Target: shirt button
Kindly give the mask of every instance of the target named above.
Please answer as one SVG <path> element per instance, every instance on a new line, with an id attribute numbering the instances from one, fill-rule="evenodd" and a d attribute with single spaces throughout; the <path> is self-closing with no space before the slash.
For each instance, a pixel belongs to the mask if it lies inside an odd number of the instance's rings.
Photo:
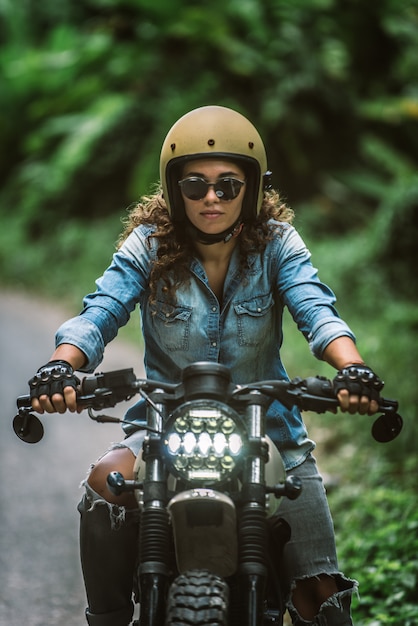
<path id="1" fill-rule="evenodd" d="M 215 347 L 217 346 L 217 342 L 212 342 L 212 346 Z"/>
<path id="2" fill-rule="evenodd" d="M 217 311 L 217 307 L 215 306 L 213 306 L 212 309 L 213 312 L 216 312 Z"/>
<path id="3" fill-rule="evenodd" d="M 261 312 L 261 308 L 258 307 L 257 310 L 257 312 Z"/>

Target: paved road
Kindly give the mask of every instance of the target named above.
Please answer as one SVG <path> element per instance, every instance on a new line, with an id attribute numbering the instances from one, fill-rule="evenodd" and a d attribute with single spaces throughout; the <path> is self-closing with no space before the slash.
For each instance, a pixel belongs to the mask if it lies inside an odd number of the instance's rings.
<path id="1" fill-rule="evenodd" d="M 78 516 L 76 506 L 81 493 L 79 486 L 90 464 L 112 442 L 122 438 L 119 425 L 94 424 L 84 411 L 81 415 L 48 415 L 42 419 L 46 434 L 40 443 L 33 445 L 22 443 L 12 431 L 11 420 L 15 412 L 15 400 L 18 395 L 27 394 L 27 381 L 41 364 L 48 360 L 53 349 L 53 338 L 56 327 L 69 316 L 68 312 L 55 305 L 21 294 L 2 291 L 0 295 L 0 389 L 2 412 L 0 423 L 0 626 L 83 626 L 85 601 L 78 554 Z M 101 370 L 109 370 L 132 365 L 139 376 L 143 373 L 141 355 L 138 350 L 117 339 L 108 347 Z"/>

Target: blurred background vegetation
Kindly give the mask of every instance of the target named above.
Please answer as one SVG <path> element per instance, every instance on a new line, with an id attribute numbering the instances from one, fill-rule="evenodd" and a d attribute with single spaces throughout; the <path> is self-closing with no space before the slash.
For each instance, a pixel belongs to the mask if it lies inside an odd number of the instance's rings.
<path id="1" fill-rule="evenodd" d="M 189 109 L 206 104 L 221 104 L 238 109 L 255 123 L 264 138 L 275 185 L 297 212 L 296 224 L 311 249 L 322 278 L 338 292 L 340 312 L 355 330 L 363 357 L 386 379 L 385 396 L 398 398 L 406 426 L 398 439 L 387 445 L 376 444 L 370 437 L 367 417 L 306 416 L 319 441 L 318 457 L 338 486 L 329 492 L 338 534 L 342 566 L 361 581 L 361 596 L 355 607 L 356 624 L 418 624 L 418 514 L 415 502 L 417 489 L 417 364 L 418 294 L 416 270 L 418 228 L 418 0 L 106 0 L 23 0 L 0 0 L 0 280 L 3 286 L 32 290 L 64 301 L 76 312 L 83 294 L 93 289 L 95 279 L 109 263 L 126 209 L 157 182 L 160 145 L 170 125 Z M 332 370 L 310 357 L 306 345 L 287 318 L 286 359 L 290 375 L 333 374 Z"/>

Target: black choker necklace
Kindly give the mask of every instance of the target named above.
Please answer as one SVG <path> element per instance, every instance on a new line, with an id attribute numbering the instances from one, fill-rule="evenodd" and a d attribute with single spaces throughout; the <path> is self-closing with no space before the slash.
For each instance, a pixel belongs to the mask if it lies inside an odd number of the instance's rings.
<path id="1" fill-rule="evenodd" d="M 239 216 L 232 226 L 219 233 L 213 234 L 205 233 L 196 227 L 186 218 L 186 231 L 193 240 L 205 245 L 210 245 L 221 242 L 227 243 L 235 235 L 239 232 L 242 224 L 241 220 L 241 216 Z"/>

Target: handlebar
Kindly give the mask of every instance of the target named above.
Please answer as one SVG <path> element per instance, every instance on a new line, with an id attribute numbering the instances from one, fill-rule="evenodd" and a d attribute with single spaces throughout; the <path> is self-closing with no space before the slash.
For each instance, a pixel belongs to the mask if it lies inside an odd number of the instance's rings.
<path id="1" fill-rule="evenodd" d="M 85 376 L 77 391 L 77 402 L 79 406 L 88 409 L 90 417 L 98 421 L 123 421 L 118 419 L 105 416 L 94 416 L 91 412 L 113 407 L 121 402 L 130 400 L 134 395 L 139 394 L 148 399 L 147 393 L 160 389 L 174 397 L 181 397 L 182 383 L 166 383 L 149 379 L 138 379 L 132 368 Z M 288 408 L 296 405 L 301 411 L 313 411 L 319 413 L 336 410 L 339 405 L 331 380 L 321 376 L 303 378 L 295 378 L 290 381 L 285 380 L 261 381 L 245 385 L 230 385 L 227 391 L 230 400 L 238 399 L 244 395 L 256 391 L 268 397 L 279 401 Z M 387 442 L 392 440 L 400 433 L 403 424 L 401 416 L 397 412 L 399 402 L 380 397 L 378 403 L 380 415 L 376 420 L 372 429 L 372 435 L 378 442 Z M 34 443 L 40 440 L 44 434 L 41 422 L 31 412 L 31 402 L 29 394 L 17 399 L 18 413 L 14 419 L 13 426 L 18 437 L 27 442 Z"/>

